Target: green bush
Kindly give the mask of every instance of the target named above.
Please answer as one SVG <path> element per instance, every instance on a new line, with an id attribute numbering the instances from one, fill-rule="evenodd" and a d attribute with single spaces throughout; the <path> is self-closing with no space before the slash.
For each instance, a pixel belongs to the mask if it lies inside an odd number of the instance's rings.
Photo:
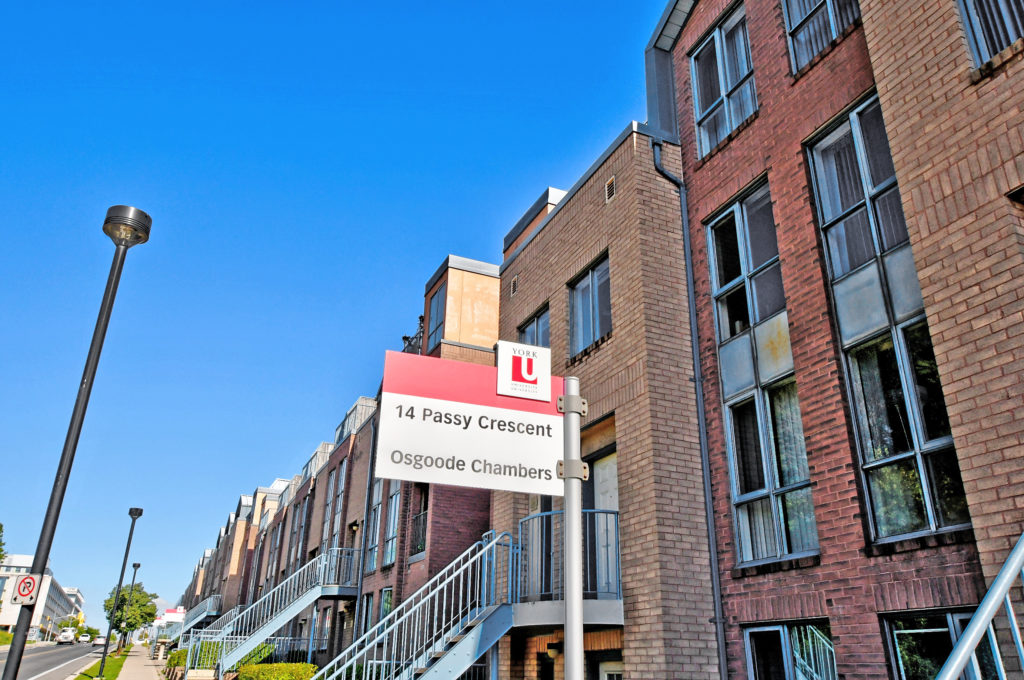
<path id="1" fill-rule="evenodd" d="M 238 673 L 238 680 L 309 680 L 316 673 L 317 668 L 314 664 L 302 663 L 278 663 L 274 664 L 251 664 L 240 666 Z"/>
<path id="2" fill-rule="evenodd" d="M 185 649 L 177 649 L 171 652 L 167 656 L 167 667 L 184 667 L 187 658 L 188 648 Z"/>

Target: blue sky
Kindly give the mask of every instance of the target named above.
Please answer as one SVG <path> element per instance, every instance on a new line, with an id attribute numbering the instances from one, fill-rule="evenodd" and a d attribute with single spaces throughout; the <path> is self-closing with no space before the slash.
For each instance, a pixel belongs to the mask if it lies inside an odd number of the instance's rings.
<path id="1" fill-rule="evenodd" d="M 173 603 L 181 594 L 203 549 L 211 546 L 241 494 L 297 471 L 359 395 L 376 393 L 386 349 L 398 349 L 422 310 L 424 284 L 448 253 L 498 263 L 502 237 L 547 186 L 569 188 L 630 120 L 646 120 L 642 53 L 666 3 L 636 2 L 361 4 L 338 2 L 15 3 L 4 8 L 0 25 L 0 210 L 3 240 L 0 256 L 0 512 L 8 552 L 34 552 L 114 248 L 100 229 L 107 206 L 124 202 L 150 212 L 154 221 L 151 242 L 130 250 L 51 554 L 51 565 L 60 583 L 83 589 L 89 623 L 100 625 L 102 600 L 116 582 L 129 525 L 128 506 L 144 507 L 131 552 L 145 587 Z"/>

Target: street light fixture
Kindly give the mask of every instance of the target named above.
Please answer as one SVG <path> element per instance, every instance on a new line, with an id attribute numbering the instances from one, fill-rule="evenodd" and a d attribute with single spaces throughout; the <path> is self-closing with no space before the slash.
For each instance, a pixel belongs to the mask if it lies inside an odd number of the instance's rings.
<path id="1" fill-rule="evenodd" d="M 126 605 L 126 612 L 129 607 L 131 607 L 134 601 L 134 584 L 135 586 L 137 572 L 140 567 L 140 563 L 133 563 L 133 573 L 132 582 L 127 596 Z M 125 632 L 124 628 L 122 626 L 122 636 L 119 640 L 119 648 Z M 121 625 L 124 626 L 124 620 Z"/>
<path id="2" fill-rule="evenodd" d="M 148 241 L 152 220 L 148 214 L 131 206 L 117 205 L 109 208 L 102 228 L 115 244 L 116 248 L 73 411 L 30 572 L 38 575 L 45 573 L 50 551 L 93 384 L 97 367 L 127 251 L 130 247 Z M 21 605 L 3 674 L 2 680 L 15 680 L 18 673 L 35 605 Z"/>
<path id="3" fill-rule="evenodd" d="M 142 508 L 129 508 L 129 515 L 131 519 L 131 523 L 129 532 L 123 561 L 116 590 L 107 633 L 104 643 L 100 666 L 96 680 L 102 680 L 105 663 L 109 647 L 111 634 L 114 628 L 114 623 L 116 619 L 122 583 L 127 564 L 135 523 L 138 518 L 143 514 Z M 134 574 L 133 576 L 133 587 L 134 585 Z"/>

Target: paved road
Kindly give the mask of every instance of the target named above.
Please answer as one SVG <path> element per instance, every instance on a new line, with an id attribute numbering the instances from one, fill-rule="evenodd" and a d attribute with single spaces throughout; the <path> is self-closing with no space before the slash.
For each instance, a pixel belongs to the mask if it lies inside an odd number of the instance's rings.
<path id="1" fill-rule="evenodd" d="M 27 646 L 22 658 L 17 680 L 63 680 L 69 675 L 81 669 L 90 660 L 94 662 L 99 659 L 102 647 L 94 647 L 84 644 L 37 647 L 33 645 Z M 0 653 L 0 674 L 5 667 L 9 649 L 5 648 Z"/>

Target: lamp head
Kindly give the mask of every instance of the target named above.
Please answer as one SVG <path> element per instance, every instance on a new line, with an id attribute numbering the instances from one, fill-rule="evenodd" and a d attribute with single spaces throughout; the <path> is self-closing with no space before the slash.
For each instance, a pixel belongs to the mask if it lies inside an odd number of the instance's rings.
<path id="1" fill-rule="evenodd" d="M 130 206 L 116 205 L 109 208 L 103 225 L 103 230 L 113 241 L 116 245 L 130 247 L 147 241 L 150 234 L 152 219 L 146 212 Z"/>
<path id="2" fill-rule="evenodd" d="M 136 562 L 132 565 L 134 570 L 138 570 L 140 568 L 141 564 Z"/>
<path id="3" fill-rule="evenodd" d="M 129 509 L 129 515 L 132 519 L 136 519 L 143 515 L 143 508 L 133 508 L 135 507 Z"/>

